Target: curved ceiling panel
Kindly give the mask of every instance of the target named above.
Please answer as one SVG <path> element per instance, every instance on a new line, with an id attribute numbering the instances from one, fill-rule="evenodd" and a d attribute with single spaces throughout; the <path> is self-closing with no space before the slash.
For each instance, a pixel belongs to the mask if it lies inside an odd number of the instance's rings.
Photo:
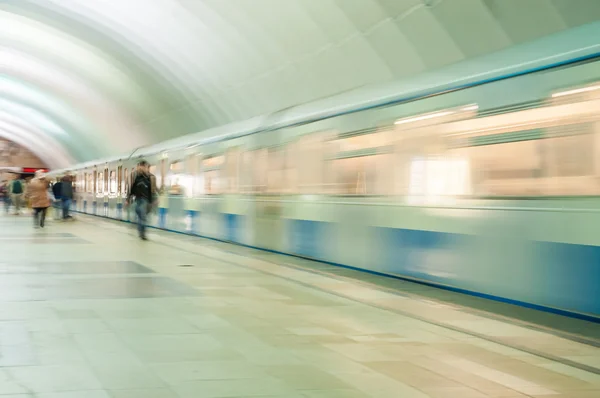
<path id="1" fill-rule="evenodd" d="M 0 4 L 0 86 L 1 134 L 19 138 L 33 149 L 52 148 L 60 163 L 89 160 L 133 150 L 137 147 L 287 108 L 363 86 L 408 77 L 600 19 L 600 2 L 585 0 L 284 0 L 101 0 L 3 0 Z"/>
<path id="2" fill-rule="evenodd" d="M 48 165 L 53 168 L 63 168 L 73 164 L 74 160 L 69 154 L 65 152 L 61 145 L 52 138 L 46 135 L 46 133 L 35 126 L 30 124 L 26 121 L 15 117 L 11 114 L 0 111 L 0 136 L 15 142 L 20 145 L 29 149 Z"/>

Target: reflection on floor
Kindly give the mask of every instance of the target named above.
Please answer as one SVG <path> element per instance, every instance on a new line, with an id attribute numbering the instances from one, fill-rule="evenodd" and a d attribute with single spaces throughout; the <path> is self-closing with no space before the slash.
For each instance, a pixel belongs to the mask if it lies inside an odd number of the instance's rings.
<path id="1" fill-rule="evenodd" d="M 0 216 L 0 398 L 110 398 L 193 398 L 224 397 L 337 398 L 376 397 L 411 398 L 556 397 L 583 398 L 600 397 L 600 331 L 598 325 L 529 311 L 416 285 L 197 238 L 154 232 L 149 242 L 138 241 L 129 225 L 83 217 L 72 223 L 50 222 L 46 229 L 34 230 L 26 217 Z"/>

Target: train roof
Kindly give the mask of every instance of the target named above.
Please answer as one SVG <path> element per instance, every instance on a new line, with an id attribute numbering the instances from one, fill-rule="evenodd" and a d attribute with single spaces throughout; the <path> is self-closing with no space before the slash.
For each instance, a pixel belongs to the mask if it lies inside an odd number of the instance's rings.
<path id="1" fill-rule="evenodd" d="M 518 45 L 487 55 L 453 64 L 440 69 L 415 76 L 381 84 L 363 87 L 308 103 L 299 105 L 264 115 L 187 135 L 156 144 L 137 149 L 131 153 L 74 165 L 74 169 L 140 156 L 145 156 L 170 149 L 211 143 L 245 136 L 256 133 L 320 120 L 345 114 L 393 104 L 403 103 L 438 94 L 462 89 L 590 59 L 600 56 L 600 21 L 554 34 L 526 43 Z"/>

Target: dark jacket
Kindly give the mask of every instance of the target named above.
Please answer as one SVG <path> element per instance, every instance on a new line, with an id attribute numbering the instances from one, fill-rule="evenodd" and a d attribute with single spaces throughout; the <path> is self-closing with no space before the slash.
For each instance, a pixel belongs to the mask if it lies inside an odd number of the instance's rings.
<path id="1" fill-rule="evenodd" d="M 52 187 L 52 192 L 56 200 L 58 200 L 62 199 L 62 182 L 58 181 L 60 182 L 56 182 Z"/>
<path id="2" fill-rule="evenodd" d="M 141 193 L 141 197 L 149 201 L 149 202 L 153 202 L 157 198 L 156 181 L 156 177 L 151 173 L 147 173 L 150 180 L 151 187 L 148 193 Z M 132 197 L 136 196 L 132 191 L 137 178 L 140 173 L 141 172 L 135 171 L 131 174 L 130 183 L 128 189 L 128 193 L 127 198 L 130 202 Z"/>
<path id="3" fill-rule="evenodd" d="M 71 180 L 67 178 L 65 178 L 61 183 L 61 194 L 62 198 L 67 199 L 73 199 L 73 185 Z"/>

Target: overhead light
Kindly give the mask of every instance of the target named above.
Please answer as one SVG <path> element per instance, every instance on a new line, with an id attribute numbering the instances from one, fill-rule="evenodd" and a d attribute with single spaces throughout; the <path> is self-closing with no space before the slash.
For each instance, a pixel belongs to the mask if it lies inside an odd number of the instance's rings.
<path id="1" fill-rule="evenodd" d="M 454 111 L 447 111 L 443 112 L 439 112 L 410 118 L 397 120 L 395 123 L 397 125 L 414 122 L 417 121 L 425 120 L 433 118 L 440 117 L 448 115 L 455 113 Z"/>
<path id="2" fill-rule="evenodd" d="M 478 105 L 476 104 L 472 104 L 474 105 L 470 105 L 465 107 L 460 110 L 464 111 L 467 111 L 478 110 Z"/>
<path id="3" fill-rule="evenodd" d="M 569 95 L 577 94 L 585 92 L 587 92 L 595 90 L 600 89 L 600 85 L 596 85 L 594 86 L 584 87 L 582 88 L 565 91 L 552 94 L 553 99 L 554 98 Z"/>

